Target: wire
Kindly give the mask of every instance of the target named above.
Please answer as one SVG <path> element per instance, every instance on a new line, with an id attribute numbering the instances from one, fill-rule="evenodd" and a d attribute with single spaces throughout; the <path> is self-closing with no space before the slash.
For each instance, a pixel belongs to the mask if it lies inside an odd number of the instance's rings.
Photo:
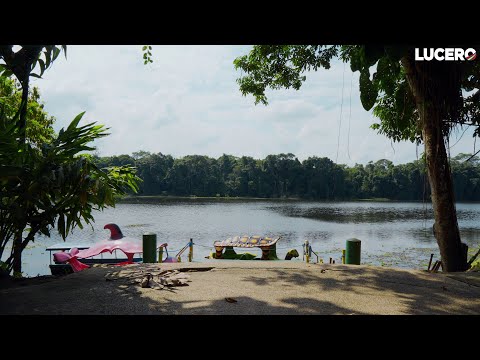
<path id="1" fill-rule="evenodd" d="M 349 114 L 348 127 L 347 146 L 347 154 L 349 159 L 351 160 L 350 154 L 349 151 L 350 130 L 351 114 L 351 102 L 352 98 L 353 80 L 353 71 L 352 73 L 351 79 L 350 98 L 350 105 Z"/>
<path id="2" fill-rule="evenodd" d="M 463 132 L 458 140 L 451 146 L 450 147 L 449 142 L 448 140 L 448 144 L 449 152 L 451 148 L 458 144 L 463 137 L 465 133 L 469 128 L 467 126 L 466 128 Z M 449 156 L 450 158 L 450 153 Z"/>
<path id="3" fill-rule="evenodd" d="M 338 161 L 338 158 L 340 142 L 340 135 L 342 118 L 343 108 L 343 103 L 344 97 L 343 99 L 344 89 L 344 79 L 345 75 L 346 63 L 344 62 L 343 76 L 342 79 L 342 97 L 341 104 L 340 117 L 338 133 L 337 144 L 337 150 L 335 163 L 339 162 Z"/>
<path id="4" fill-rule="evenodd" d="M 470 160 L 475 157 L 479 152 L 480 154 L 480 150 L 475 153 L 464 162 L 466 162 Z"/>

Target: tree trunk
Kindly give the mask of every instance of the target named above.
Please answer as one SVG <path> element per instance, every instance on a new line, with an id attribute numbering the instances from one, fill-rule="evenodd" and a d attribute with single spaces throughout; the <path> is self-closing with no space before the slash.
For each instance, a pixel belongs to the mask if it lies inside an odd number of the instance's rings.
<path id="1" fill-rule="evenodd" d="M 12 262 L 14 276 L 18 276 L 21 275 L 22 271 L 22 239 L 22 234 L 20 231 L 20 234 L 16 234 L 14 239 L 13 246 L 13 264 Z"/>
<path id="2" fill-rule="evenodd" d="M 20 138 L 20 144 L 25 146 L 26 142 L 27 109 L 28 107 L 29 81 L 30 70 L 31 62 L 29 62 L 24 65 L 25 67 L 25 77 L 20 80 L 22 87 L 22 97 L 19 120 Z M 20 231 L 15 235 L 13 245 L 13 270 L 14 276 L 21 276 L 22 272 L 22 253 L 24 246 L 22 246 L 22 240 L 23 229 L 27 226 L 22 226 Z M 25 217 L 25 211 L 24 206 L 20 206 L 21 210 Z"/>
<path id="3" fill-rule="evenodd" d="M 450 98 L 438 96 L 439 92 L 438 87 L 448 84 L 448 79 L 441 79 L 451 74 L 440 72 L 430 62 L 414 62 L 410 57 L 404 57 L 402 62 L 410 88 L 414 96 L 420 119 L 420 126 L 425 146 L 425 152 L 428 177 L 431 189 L 431 197 L 435 220 L 434 232 L 440 251 L 443 270 L 448 272 L 463 271 L 467 270 L 467 246 L 461 242 L 457 219 L 451 173 L 442 130 L 445 113 L 441 104 L 447 103 Z"/>
<path id="4" fill-rule="evenodd" d="M 467 252 L 466 245 L 461 243 L 457 219 L 451 174 L 451 172 L 442 135 L 434 125 L 436 114 L 429 111 L 424 116 L 427 121 L 423 124 L 422 132 L 425 145 L 425 149 L 427 168 L 432 197 L 432 202 L 435 219 L 434 231 L 440 250 L 442 261 L 444 271 L 465 271 L 467 262 Z"/>

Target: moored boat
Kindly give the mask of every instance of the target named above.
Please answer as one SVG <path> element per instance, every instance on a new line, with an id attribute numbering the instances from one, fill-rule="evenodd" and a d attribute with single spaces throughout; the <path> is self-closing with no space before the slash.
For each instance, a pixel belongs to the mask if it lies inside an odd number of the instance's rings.
<path id="1" fill-rule="evenodd" d="M 73 273 L 74 271 L 70 263 L 66 262 L 55 262 L 54 256 L 53 252 L 71 252 L 75 248 L 82 250 L 88 249 L 94 244 L 78 244 L 58 243 L 45 249 L 49 252 L 50 262 L 49 267 L 52 275 L 63 275 Z M 118 254 L 115 250 L 112 254 L 106 254 L 102 253 L 98 255 L 81 259 L 82 263 L 87 265 L 100 264 L 117 264 L 125 262 L 129 259 L 128 258 Z M 132 262 L 142 262 L 142 257 L 141 254 L 132 258 Z"/>
<path id="2" fill-rule="evenodd" d="M 110 238 L 93 244 L 73 244 L 63 243 L 52 245 L 46 249 L 50 255 L 50 268 L 52 275 L 61 275 L 84 270 L 93 264 L 125 264 L 139 262 L 143 260 L 141 256 L 137 255 L 143 253 L 142 244 L 138 241 L 124 237 L 118 225 L 114 224 L 108 224 L 103 227 L 110 230 Z M 126 257 L 118 257 L 117 250 L 120 250 Z"/>

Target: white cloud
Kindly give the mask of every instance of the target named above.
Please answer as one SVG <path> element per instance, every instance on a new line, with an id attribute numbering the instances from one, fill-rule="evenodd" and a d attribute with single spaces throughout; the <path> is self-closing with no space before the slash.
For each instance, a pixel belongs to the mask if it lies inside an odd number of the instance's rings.
<path id="1" fill-rule="evenodd" d="M 143 66 L 141 45 L 127 46 L 68 46 L 68 60 L 61 58 L 45 73 L 44 79 L 34 82 L 40 89 L 48 112 L 57 117 L 56 129 L 67 125 L 80 111 L 87 111 L 84 121 L 96 121 L 110 127 L 111 136 L 96 143 L 101 155 L 125 154 L 140 150 L 183 156 L 189 154 L 202 154 L 217 157 L 224 153 L 262 158 L 269 154 L 292 152 L 301 159 L 311 156 L 329 157 L 335 160 L 339 144 L 338 162 L 352 164 L 387 158 L 398 164 L 416 159 L 416 146 L 410 143 L 393 144 L 389 140 L 368 127 L 374 122 L 373 116 L 362 108 L 359 98 L 358 73 L 352 74 L 348 66 L 336 62 L 331 69 L 307 74 L 307 81 L 300 90 L 268 91 L 269 106 L 255 105 L 252 96 L 243 97 L 235 80 L 241 75 L 233 68 L 233 60 L 249 50 L 249 46 L 153 46 L 154 64 Z M 452 150 L 452 154 L 474 150 L 470 130 Z M 338 132 L 341 111 L 342 115 L 339 143 Z M 352 89 L 352 98 L 350 110 L 350 93 Z M 350 123 L 350 137 L 347 131 Z M 454 135 L 451 144 L 456 141 Z"/>

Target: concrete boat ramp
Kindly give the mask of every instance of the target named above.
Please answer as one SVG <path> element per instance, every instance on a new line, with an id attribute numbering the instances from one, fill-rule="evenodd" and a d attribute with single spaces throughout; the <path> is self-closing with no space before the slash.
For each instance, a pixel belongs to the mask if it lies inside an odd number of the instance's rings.
<path id="1" fill-rule="evenodd" d="M 419 271 L 361 265 L 312 264 L 290 261 L 236 261 L 219 260 L 199 263 L 153 264 L 139 264 L 124 266 L 99 265 L 87 270 L 58 278 L 28 279 L 13 286 L 0 289 L 0 314 L 115 314 L 145 315 L 204 314 L 227 315 L 244 314 L 253 315 L 322 314 L 326 315 L 403 314 L 480 314 L 480 273 L 436 274 Z M 140 279 L 150 272 L 154 277 L 166 271 L 176 269 L 188 275 L 188 286 L 141 288 Z"/>

